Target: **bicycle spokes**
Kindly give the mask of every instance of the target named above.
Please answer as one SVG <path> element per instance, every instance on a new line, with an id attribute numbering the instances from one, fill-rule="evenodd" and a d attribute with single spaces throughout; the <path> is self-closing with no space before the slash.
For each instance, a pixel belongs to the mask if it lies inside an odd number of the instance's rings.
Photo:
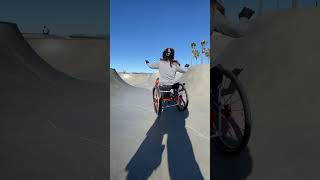
<path id="1" fill-rule="evenodd" d="M 245 121 L 243 104 L 241 100 L 241 97 L 233 81 L 225 76 L 224 75 L 222 80 L 218 87 L 218 94 L 215 94 L 219 97 L 212 100 L 218 100 L 219 104 L 217 109 L 220 113 L 218 117 L 218 122 L 214 123 L 217 130 L 217 136 L 225 146 L 231 149 L 239 146 L 242 142 L 245 131 Z"/>
<path id="2" fill-rule="evenodd" d="M 230 141 L 236 141 L 240 142 L 244 133 L 245 124 L 244 123 L 244 119 L 243 106 L 241 102 L 242 101 L 236 101 L 239 97 L 238 93 L 234 92 L 233 94 L 230 94 L 225 97 L 221 100 L 223 108 L 221 110 L 221 133 L 224 139 Z"/>

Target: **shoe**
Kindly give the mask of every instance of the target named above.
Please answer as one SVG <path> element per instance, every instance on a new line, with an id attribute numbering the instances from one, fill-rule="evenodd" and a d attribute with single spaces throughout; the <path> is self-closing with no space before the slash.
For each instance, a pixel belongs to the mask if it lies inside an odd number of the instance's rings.
<path id="1" fill-rule="evenodd" d="M 249 19 L 255 14 L 255 11 L 249 8 L 245 7 L 241 10 L 241 11 L 238 16 L 239 18 L 239 19 L 243 17 L 245 17 Z"/>

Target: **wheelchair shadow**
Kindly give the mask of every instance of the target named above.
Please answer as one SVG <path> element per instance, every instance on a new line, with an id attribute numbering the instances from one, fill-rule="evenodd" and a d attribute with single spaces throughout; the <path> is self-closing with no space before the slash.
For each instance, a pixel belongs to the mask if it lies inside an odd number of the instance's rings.
<path id="1" fill-rule="evenodd" d="M 240 154 L 233 156 L 229 156 L 222 154 L 217 150 L 212 142 L 211 143 L 211 157 L 210 164 L 211 179 L 224 179 L 241 180 L 245 180 L 252 172 L 253 162 L 248 148 L 244 149 Z"/>
<path id="2" fill-rule="evenodd" d="M 167 158 L 169 174 L 171 180 L 180 179 L 190 179 L 195 180 L 200 179 L 204 179 L 197 162 L 196 162 L 191 142 L 188 135 L 185 125 L 185 121 L 189 114 L 187 110 L 183 112 L 179 112 L 174 108 L 170 108 L 163 111 L 162 115 L 156 119 L 154 123 L 148 131 L 146 137 L 141 145 L 126 167 L 128 174 L 126 179 L 129 180 L 137 180 L 135 179 L 145 180 L 149 178 L 154 170 L 158 168 L 161 163 L 162 158 L 162 154 L 165 148 L 162 142 L 164 135 L 167 134 Z"/>

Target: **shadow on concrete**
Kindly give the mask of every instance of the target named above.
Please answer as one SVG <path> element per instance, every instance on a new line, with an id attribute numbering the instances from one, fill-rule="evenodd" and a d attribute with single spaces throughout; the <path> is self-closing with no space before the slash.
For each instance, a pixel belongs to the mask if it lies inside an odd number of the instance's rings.
<path id="1" fill-rule="evenodd" d="M 225 179 L 240 180 L 244 180 L 252 173 L 253 163 L 252 158 L 250 154 L 250 152 L 248 148 L 244 149 L 240 154 L 232 156 L 228 156 L 224 154 L 223 154 L 217 150 L 212 142 L 211 143 L 211 164 L 210 169 L 211 175 L 210 173 L 211 178 L 216 180 Z"/>
<path id="2" fill-rule="evenodd" d="M 128 171 L 127 180 L 134 180 L 138 179 L 143 180 L 147 179 L 151 176 L 152 172 L 158 168 L 161 163 L 163 150 L 164 151 L 165 147 L 162 143 L 164 135 L 167 134 L 167 152 L 168 160 L 167 158 L 170 179 L 190 179 L 195 180 L 200 179 L 204 179 L 197 162 L 196 162 L 191 142 L 188 135 L 185 125 L 185 121 L 189 114 L 187 110 L 183 112 L 178 112 L 175 108 L 171 108 L 164 111 L 161 116 L 156 119 L 154 123 L 148 131 L 145 139 L 126 167 L 127 173 Z"/>

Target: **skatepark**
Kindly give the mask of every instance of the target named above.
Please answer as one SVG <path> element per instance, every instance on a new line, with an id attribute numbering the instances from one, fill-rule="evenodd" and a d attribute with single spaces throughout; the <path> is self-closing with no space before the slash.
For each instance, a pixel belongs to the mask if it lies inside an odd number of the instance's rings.
<path id="1" fill-rule="evenodd" d="M 320 149 L 317 139 L 320 137 L 319 126 L 318 108 L 320 104 L 319 93 L 320 87 L 317 83 L 319 79 L 319 70 L 318 66 L 320 57 L 319 49 L 320 35 L 320 26 L 317 22 L 320 17 L 320 12 L 318 8 L 306 8 L 302 9 L 293 9 L 280 12 L 267 13 L 260 17 L 253 19 L 247 33 L 244 37 L 231 40 L 217 56 L 215 64 L 220 63 L 226 68 L 231 69 L 238 67 L 244 69 L 239 77 L 247 92 L 251 109 L 253 125 L 251 137 L 248 148 L 238 156 L 227 157 L 223 155 L 214 149 L 211 150 L 211 179 L 251 180 L 256 179 L 289 179 L 293 180 L 304 179 L 318 179 L 317 165 L 319 161 L 318 153 Z"/>
<path id="2" fill-rule="evenodd" d="M 107 48 L 106 39 L 101 37 L 81 37 L 65 36 L 67 37 L 59 36 L 55 37 L 42 35 L 24 34 L 24 37 L 33 49 L 47 62 L 56 69 L 64 72 L 68 75 L 82 80 L 86 80 L 100 82 L 107 82 L 107 73 L 106 69 L 107 65 L 107 60 L 104 58 L 107 57 Z"/>
<path id="3" fill-rule="evenodd" d="M 161 116 L 157 116 L 153 108 L 152 95 L 152 91 L 157 73 L 152 74 L 140 73 L 119 73 L 114 69 L 110 69 L 110 110 L 111 114 L 110 131 L 110 179 L 210 179 L 210 164 L 209 119 L 209 64 L 204 64 L 190 67 L 186 74 L 177 75 L 177 81 L 186 83 L 186 87 L 189 98 L 189 105 L 186 111 L 182 112 L 178 111 L 176 107 L 169 108 L 163 111 Z"/>
<path id="4" fill-rule="evenodd" d="M 108 173 L 107 169 L 109 160 L 107 155 L 109 147 L 107 142 L 109 125 L 108 118 L 108 98 L 109 88 L 101 80 L 108 77 L 107 73 L 103 73 L 98 69 L 92 70 L 96 67 L 90 67 L 86 70 L 80 66 L 94 62 L 102 64 L 103 59 L 108 59 L 108 41 L 104 40 L 103 50 L 100 54 L 101 58 L 93 57 L 87 61 L 76 56 L 72 58 L 71 54 L 75 54 L 76 46 L 68 57 L 69 65 L 63 66 L 61 62 L 55 62 L 55 56 L 47 61 L 43 58 L 53 56 L 47 52 L 40 53 L 41 49 L 33 49 L 14 23 L 0 22 L 0 52 L 1 84 L 1 131 L 0 140 L 1 146 L 0 153 L 1 179 L 107 179 Z M 59 43 L 55 48 L 60 48 L 64 44 L 62 39 L 58 40 L 48 36 L 44 39 L 39 39 L 31 44 L 45 48 L 45 44 Z M 85 44 L 95 44 L 92 39 L 88 40 L 81 39 L 81 52 L 83 57 L 88 49 L 88 57 L 91 51 Z M 72 49 L 70 44 L 80 40 L 74 39 L 64 43 Z M 64 53 L 57 55 L 57 60 L 63 60 Z"/>

